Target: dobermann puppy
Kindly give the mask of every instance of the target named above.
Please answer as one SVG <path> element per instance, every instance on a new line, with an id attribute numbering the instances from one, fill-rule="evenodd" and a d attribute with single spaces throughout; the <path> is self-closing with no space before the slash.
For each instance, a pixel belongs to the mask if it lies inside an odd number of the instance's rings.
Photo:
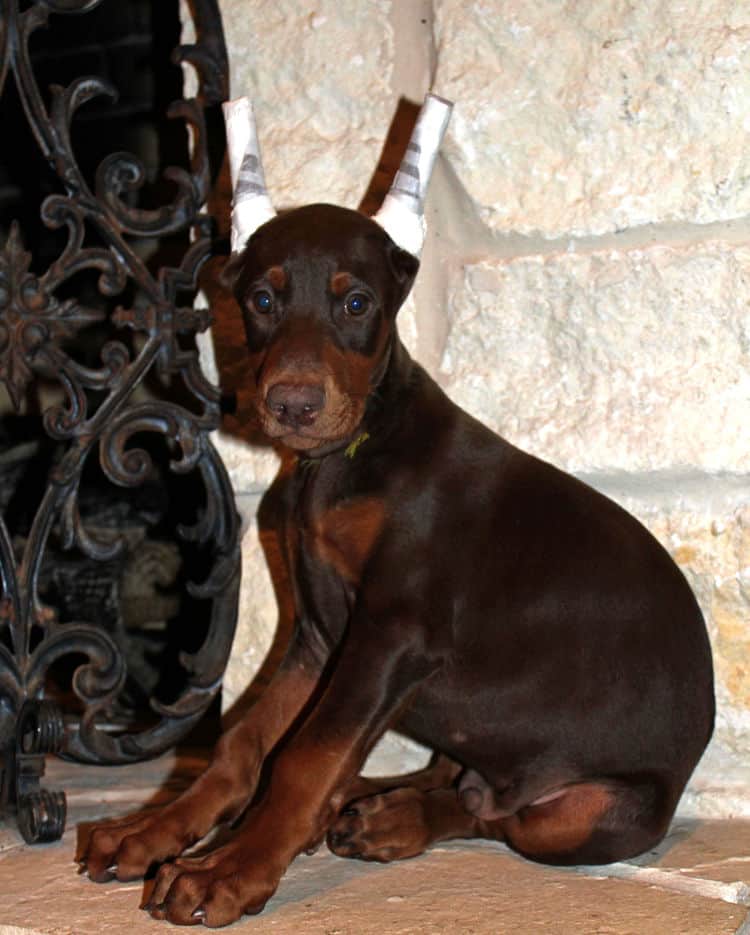
<path id="1" fill-rule="evenodd" d="M 711 656 L 701 613 L 683 577 L 664 550 L 638 522 L 599 493 L 495 435 L 453 404 L 400 344 L 394 321 L 419 265 L 367 216 L 320 203 L 283 214 L 260 226 L 229 271 L 247 333 L 248 372 L 260 421 L 267 436 L 296 453 L 296 464 L 277 479 L 273 496 L 282 504 L 277 531 L 293 586 L 297 623 L 290 648 L 274 680 L 249 714 L 220 740 L 212 764 L 192 788 L 157 814 L 96 829 L 82 862 L 93 880 L 131 880 L 164 860 L 147 907 L 155 917 L 216 927 L 261 910 L 294 856 L 326 839 L 335 854 L 380 862 L 412 857 L 440 839 L 479 837 L 502 841 L 526 858 L 554 864 L 605 863 L 631 857 L 655 845 L 665 834 L 679 798 L 711 734 L 714 710 Z M 437 752 L 431 767 L 409 776 L 380 780 L 358 779 L 358 772 L 377 740 L 393 726 Z M 215 826 L 241 818 L 232 841 L 201 858 L 178 857 Z M 264 763 L 270 779 L 256 790 Z"/>

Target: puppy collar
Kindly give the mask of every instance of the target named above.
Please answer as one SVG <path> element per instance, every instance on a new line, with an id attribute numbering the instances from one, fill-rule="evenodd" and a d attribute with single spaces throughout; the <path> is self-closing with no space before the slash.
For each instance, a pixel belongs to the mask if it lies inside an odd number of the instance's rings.
<path id="1" fill-rule="evenodd" d="M 347 458 L 352 459 L 354 458 L 360 446 L 370 438 L 369 432 L 363 432 L 348 445 L 344 453 Z"/>

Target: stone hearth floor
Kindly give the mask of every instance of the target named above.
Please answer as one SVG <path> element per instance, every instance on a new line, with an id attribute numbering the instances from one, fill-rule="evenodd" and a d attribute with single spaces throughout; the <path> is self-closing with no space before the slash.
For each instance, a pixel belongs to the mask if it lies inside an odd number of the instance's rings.
<path id="1" fill-rule="evenodd" d="M 699 935 L 750 935 L 750 821 L 697 821 L 678 818 L 665 842 L 656 851 L 635 861 L 602 868 L 563 870 L 530 864 L 499 845 L 472 842 L 440 846 L 414 860 L 384 866 L 337 859 L 324 848 L 314 855 L 298 857 L 262 916 L 246 917 L 227 930 L 266 935 L 448 935 Z M 153 920 L 138 908 L 143 892 L 143 883 L 95 885 L 76 873 L 74 859 L 77 824 L 125 812 L 171 797 L 203 766 L 201 756 L 182 753 L 131 767 L 98 769 L 50 761 L 44 783 L 47 788 L 64 788 L 68 796 L 68 830 L 60 843 L 34 847 L 24 846 L 11 823 L 0 824 L 0 935 L 147 935 L 178 930 Z"/>

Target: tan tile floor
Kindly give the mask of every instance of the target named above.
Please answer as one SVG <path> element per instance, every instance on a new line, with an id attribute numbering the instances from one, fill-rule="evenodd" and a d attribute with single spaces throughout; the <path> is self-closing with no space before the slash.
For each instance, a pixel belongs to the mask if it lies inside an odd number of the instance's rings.
<path id="1" fill-rule="evenodd" d="M 670 834 L 657 851 L 635 861 L 603 868 L 562 870 L 526 863 L 499 845 L 470 842 L 442 846 L 415 860 L 384 866 L 341 860 L 322 849 L 316 855 L 298 857 L 262 916 L 241 920 L 228 930 L 264 935 L 407 935 L 411 933 L 473 935 L 750 935 L 750 821 L 693 821 L 677 819 Z M 200 758 L 167 756 L 153 763 L 124 768 L 97 769 L 51 763 L 44 785 L 67 789 L 70 829 L 60 843 L 34 848 L 23 846 L 12 827 L 0 825 L 0 935 L 146 935 L 173 930 L 167 923 L 153 921 L 138 908 L 143 889 L 142 883 L 95 885 L 77 874 L 73 861 L 77 822 L 136 809 L 146 802 L 173 794 L 201 764 Z"/>

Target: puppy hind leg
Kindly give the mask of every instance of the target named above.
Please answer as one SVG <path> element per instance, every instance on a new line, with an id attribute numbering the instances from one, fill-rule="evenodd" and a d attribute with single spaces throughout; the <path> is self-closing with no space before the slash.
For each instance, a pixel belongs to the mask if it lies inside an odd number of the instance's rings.
<path id="1" fill-rule="evenodd" d="M 339 856 L 386 862 L 418 855 L 433 843 L 451 838 L 476 836 L 476 819 L 465 810 L 458 797 L 455 784 L 463 769 L 461 764 L 442 754 L 436 754 L 426 768 L 409 774 L 390 777 L 359 777 L 346 789 L 342 799 L 345 805 L 327 836 L 328 847 Z"/>
<path id="2" fill-rule="evenodd" d="M 556 865 L 589 864 L 604 864 L 631 858 L 656 845 L 666 833 L 673 810 L 653 783 L 631 785 L 618 781 L 601 780 L 570 784 L 521 808 L 514 814 L 491 823 L 510 847 L 529 859 Z"/>
<path id="3" fill-rule="evenodd" d="M 449 787 L 464 768 L 460 764 L 442 754 L 435 754 L 428 765 L 424 768 L 411 773 L 384 777 L 379 776 L 371 777 L 359 775 L 340 793 L 332 804 L 333 810 L 337 812 L 354 800 L 399 788 L 414 788 L 424 792 Z"/>
<path id="4" fill-rule="evenodd" d="M 339 856 L 382 862 L 388 862 L 420 855 L 433 843 L 455 838 L 472 838 L 481 836 L 481 821 L 468 813 L 459 800 L 456 789 L 452 786 L 424 791 L 415 786 L 404 786 L 376 795 L 368 796 L 350 803 L 330 829 L 328 835 L 328 847 Z"/>

